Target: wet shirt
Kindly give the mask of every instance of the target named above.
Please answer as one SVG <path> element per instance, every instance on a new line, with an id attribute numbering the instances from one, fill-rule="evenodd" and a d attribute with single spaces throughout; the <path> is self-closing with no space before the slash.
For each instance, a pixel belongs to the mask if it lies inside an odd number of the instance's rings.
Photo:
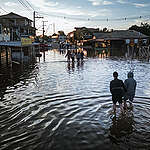
<path id="1" fill-rule="evenodd" d="M 124 91 L 126 91 L 126 89 L 122 80 L 116 79 L 115 79 L 111 81 L 110 84 L 110 91 L 112 94 L 113 95 L 118 95 L 123 96 L 124 95 Z"/>
<path id="2" fill-rule="evenodd" d="M 130 95 L 135 95 L 136 85 L 137 84 L 135 80 L 133 78 L 129 78 L 127 79 L 126 79 L 124 83 L 127 90 L 127 94 Z"/>

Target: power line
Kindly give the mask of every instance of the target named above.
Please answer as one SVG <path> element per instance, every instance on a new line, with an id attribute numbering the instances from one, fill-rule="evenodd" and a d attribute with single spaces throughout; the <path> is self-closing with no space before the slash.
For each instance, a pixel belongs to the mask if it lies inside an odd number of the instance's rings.
<path id="1" fill-rule="evenodd" d="M 142 19 L 150 17 L 150 15 L 142 16 L 127 17 L 117 18 L 111 18 L 113 19 L 109 18 L 102 19 L 98 18 L 100 19 L 86 18 L 81 18 L 73 17 L 69 17 L 58 15 L 54 15 L 41 12 L 38 13 L 48 16 L 60 18 L 65 19 L 75 20 L 82 21 L 107 21 L 105 22 L 114 21 L 125 21 L 129 20 Z"/>
<path id="2" fill-rule="evenodd" d="M 46 27 L 45 22 L 49 22 L 47 21 L 42 21 L 43 23 L 43 29 L 42 27 L 43 31 L 43 43 L 44 41 L 44 35 L 45 31 L 44 27 L 45 25 Z"/>
<path id="3" fill-rule="evenodd" d="M 8 13 L 6 10 L 1 7 L 0 8 L 0 9 L 7 13 Z"/>
<path id="4" fill-rule="evenodd" d="M 30 7 L 34 12 L 34 9 L 30 3 L 26 0 L 25 0 L 26 2 Z"/>
<path id="5" fill-rule="evenodd" d="M 29 11 L 31 11 L 29 7 L 21 0 L 18 0 L 18 1 L 23 7 Z"/>

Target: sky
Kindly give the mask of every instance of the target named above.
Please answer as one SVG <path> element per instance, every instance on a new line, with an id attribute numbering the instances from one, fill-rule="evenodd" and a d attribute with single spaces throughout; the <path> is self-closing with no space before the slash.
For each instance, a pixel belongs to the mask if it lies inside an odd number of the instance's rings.
<path id="1" fill-rule="evenodd" d="M 36 16 L 45 17 L 42 19 L 36 19 L 36 26 L 38 35 L 42 34 L 42 21 L 45 21 L 45 34 L 51 35 L 55 32 L 56 33 L 62 29 L 66 34 L 74 30 L 75 27 L 79 27 L 98 28 L 102 29 L 104 28 L 121 30 L 123 29 L 127 29 L 131 26 L 136 24 L 140 26 L 141 22 L 145 22 L 150 23 L 150 0 L 0 0 L 0 16 L 8 13 L 13 12 L 33 20 L 33 11 L 36 11 Z"/>

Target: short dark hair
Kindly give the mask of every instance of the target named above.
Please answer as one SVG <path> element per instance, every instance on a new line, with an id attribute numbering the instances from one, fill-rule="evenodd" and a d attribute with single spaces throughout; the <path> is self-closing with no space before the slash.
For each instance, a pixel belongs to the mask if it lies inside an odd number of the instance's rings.
<path id="1" fill-rule="evenodd" d="M 131 72 L 128 72 L 128 78 L 133 78 L 134 75 L 133 72 L 129 71 Z"/>
<path id="2" fill-rule="evenodd" d="M 118 77 L 118 73 L 115 71 L 113 74 L 114 77 Z"/>

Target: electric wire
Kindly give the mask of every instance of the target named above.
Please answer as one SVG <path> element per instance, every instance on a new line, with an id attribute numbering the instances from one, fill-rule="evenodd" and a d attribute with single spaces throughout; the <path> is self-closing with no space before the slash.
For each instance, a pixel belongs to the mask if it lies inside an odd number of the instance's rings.
<path id="1" fill-rule="evenodd" d="M 26 0 L 24 0 L 30 7 L 34 12 L 34 9 L 30 3 Z"/>
<path id="2" fill-rule="evenodd" d="M 0 9 L 7 13 L 8 13 L 5 9 L 0 6 Z"/>

